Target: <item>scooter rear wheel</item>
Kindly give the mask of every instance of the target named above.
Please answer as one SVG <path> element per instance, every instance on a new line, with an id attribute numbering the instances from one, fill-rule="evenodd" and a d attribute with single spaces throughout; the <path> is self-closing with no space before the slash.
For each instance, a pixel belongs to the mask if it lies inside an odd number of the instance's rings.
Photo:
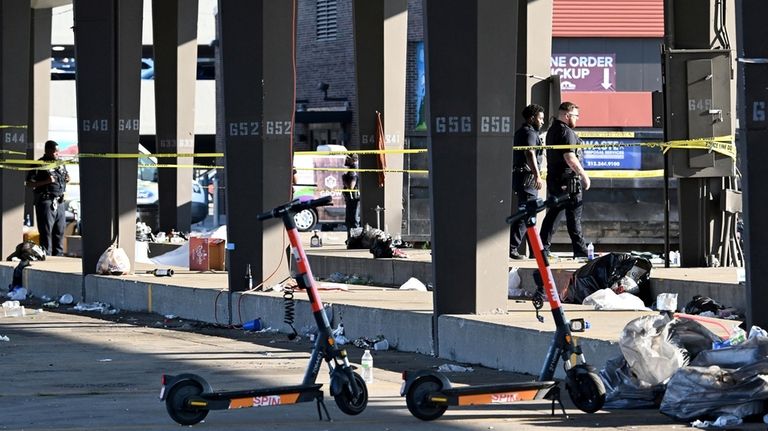
<path id="1" fill-rule="evenodd" d="M 341 411 L 348 415 L 357 415 L 363 412 L 367 406 L 368 398 L 368 391 L 364 380 L 359 374 L 352 372 L 356 384 L 361 391 L 357 397 L 354 397 L 351 391 L 350 385 L 344 384 L 341 392 L 334 396 L 334 400 Z"/>
<path id="2" fill-rule="evenodd" d="M 566 387 L 572 401 L 577 408 L 587 413 L 593 413 L 601 409 L 605 403 L 606 393 L 603 383 L 599 376 L 584 365 L 578 365 L 568 371 L 568 378 L 566 383 Z"/>
<path id="3" fill-rule="evenodd" d="M 447 409 L 447 405 L 438 405 L 431 402 L 427 401 L 428 394 L 434 392 L 444 389 L 441 381 L 435 377 L 431 376 L 425 376 L 417 379 L 412 383 L 406 396 L 407 407 L 413 416 L 419 419 L 426 421 L 434 420 L 442 416 Z"/>
<path id="4" fill-rule="evenodd" d="M 200 384 L 192 380 L 184 380 L 175 384 L 168 394 L 166 401 L 166 409 L 172 419 L 178 423 L 185 426 L 195 425 L 200 422 L 208 415 L 209 411 L 207 410 L 190 409 L 186 404 L 187 400 L 191 397 L 200 395 L 204 391 Z"/>

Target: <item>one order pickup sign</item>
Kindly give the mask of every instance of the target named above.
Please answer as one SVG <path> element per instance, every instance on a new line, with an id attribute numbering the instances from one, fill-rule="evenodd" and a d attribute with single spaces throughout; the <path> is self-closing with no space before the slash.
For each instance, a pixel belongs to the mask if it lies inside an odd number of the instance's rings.
<path id="1" fill-rule="evenodd" d="M 562 91 L 583 91 L 587 92 L 604 91 L 616 91 L 616 84 L 615 54 L 553 54 L 551 58 L 551 75 L 560 75 Z"/>

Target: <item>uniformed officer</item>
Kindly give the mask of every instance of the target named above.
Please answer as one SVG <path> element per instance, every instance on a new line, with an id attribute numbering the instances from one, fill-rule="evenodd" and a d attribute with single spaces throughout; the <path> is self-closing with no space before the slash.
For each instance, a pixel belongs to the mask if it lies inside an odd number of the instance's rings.
<path id="1" fill-rule="evenodd" d="M 50 140 L 45 143 L 44 154 L 39 160 L 52 163 L 49 168 L 31 171 L 27 176 L 25 185 L 34 189 L 34 203 L 40 241 L 40 245 L 44 248 L 48 255 L 58 256 L 64 254 L 63 245 L 64 232 L 66 224 L 65 213 L 62 203 L 66 185 L 70 181 L 65 165 L 58 163 L 58 144 L 54 141 Z"/>
<path id="2" fill-rule="evenodd" d="M 582 190 L 590 189 L 591 181 L 580 161 L 582 151 L 573 148 L 547 149 L 547 182 L 548 196 L 558 196 L 568 192 L 571 198 L 569 202 L 563 206 L 549 209 L 542 223 L 540 232 L 545 253 L 549 254 L 552 236 L 561 218 L 561 211 L 565 210 L 568 233 L 571 239 L 574 257 L 587 257 L 587 251 L 581 228 L 581 221 L 583 206 L 583 197 Z M 581 142 L 573 130 L 579 118 L 579 107 L 571 102 L 563 102 L 559 107 L 557 118 L 547 132 L 546 145 L 577 145 Z"/>
<path id="3" fill-rule="evenodd" d="M 527 149 L 529 150 L 514 150 L 513 155 L 513 165 L 512 186 L 517 198 L 518 206 L 529 200 L 535 200 L 543 184 L 540 173 L 540 167 L 542 160 L 542 150 Z M 536 104 L 532 104 L 525 107 L 521 113 L 526 123 L 516 131 L 513 143 L 514 147 L 534 147 L 542 144 L 539 132 L 544 123 L 544 108 Z M 523 218 L 511 225 L 510 240 L 510 249 L 509 256 L 513 259 L 524 259 L 524 256 L 520 255 L 517 250 L 526 234 L 526 228 Z"/>

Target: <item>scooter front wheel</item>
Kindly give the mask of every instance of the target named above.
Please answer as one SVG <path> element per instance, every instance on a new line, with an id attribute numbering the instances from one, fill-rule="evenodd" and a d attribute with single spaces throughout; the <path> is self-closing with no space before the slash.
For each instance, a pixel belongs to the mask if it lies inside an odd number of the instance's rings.
<path id="1" fill-rule="evenodd" d="M 419 419 L 426 421 L 434 420 L 442 416 L 447 409 L 447 405 L 438 405 L 426 400 L 429 394 L 443 389 L 443 385 L 441 381 L 435 377 L 431 376 L 418 377 L 419 378 L 412 383 L 406 396 L 407 407 L 413 416 Z"/>
<path id="2" fill-rule="evenodd" d="M 601 409 L 605 403 L 606 393 L 603 383 L 599 376 L 586 365 L 581 364 L 567 371 L 567 376 L 566 387 L 572 401 L 577 408 L 587 413 L 593 413 Z"/>
<path id="3" fill-rule="evenodd" d="M 368 391 L 365 382 L 361 376 L 353 372 L 352 374 L 355 380 L 355 382 L 360 392 L 356 398 L 353 394 L 349 384 L 344 384 L 340 392 L 334 396 L 334 400 L 341 411 L 348 415 L 358 415 L 364 411 L 368 402 Z"/>
<path id="4" fill-rule="evenodd" d="M 187 400 L 191 397 L 199 396 L 204 390 L 199 383 L 192 380 L 182 380 L 174 385 L 168 394 L 166 400 L 166 409 L 172 419 L 178 423 L 185 426 L 195 425 L 203 420 L 208 414 L 208 410 L 191 409 L 187 405 Z"/>

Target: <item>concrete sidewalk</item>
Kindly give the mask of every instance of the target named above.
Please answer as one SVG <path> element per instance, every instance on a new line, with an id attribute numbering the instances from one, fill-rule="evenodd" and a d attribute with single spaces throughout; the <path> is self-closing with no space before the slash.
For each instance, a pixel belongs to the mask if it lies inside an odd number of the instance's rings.
<path id="1" fill-rule="evenodd" d="M 442 358 L 500 369 L 537 375 L 553 333 L 553 324 L 546 305 L 542 311 L 546 322 L 538 323 L 530 301 L 508 300 L 505 313 L 483 315 L 444 315 L 433 321 L 431 292 L 402 291 L 391 288 L 321 283 L 321 295 L 335 327 L 342 321 L 348 338 L 385 336 L 391 347 L 401 351 L 435 354 Z M 52 257 L 42 262 L 35 262 L 24 272 L 24 285 L 36 296 L 46 295 L 57 298 L 66 292 L 85 302 L 104 302 L 124 310 L 153 312 L 213 323 L 238 325 L 242 322 L 260 317 L 265 325 L 287 332 L 291 331 L 284 321 L 284 294 L 277 292 L 228 293 L 226 272 L 194 272 L 179 268 L 173 277 L 157 277 L 144 273 L 155 266 L 137 264 L 135 276 L 82 276 L 80 258 Z M 428 284 L 431 279 L 431 264 L 428 250 L 406 250 L 409 259 L 373 259 L 367 250 L 346 250 L 340 245 L 307 249 L 315 277 L 326 278 L 333 272 L 369 276 L 375 284 L 398 286 L 413 276 Z M 654 294 L 661 292 L 678 292 L 680 308 L 696 293 L 714 298 L 725 305 L 744 307 L 744 287 L 736 282 L 736 270 L 732 268 L 665 269 L 654 268 L 651 275 Z M 580 341 L 588 361 L 599 368 L 610 358 L 619 354 L 617 342 L 623 328 L 630 320 L 652 312 L 596 311 L 587 306 L 566 304 L 565 309 L 568 318 L 582 317 L 591 323 L 591 329 L 582 334 Z M 305 293 L 296 292 L 296 326 L 299 332 L 314 325 Z M 563 259 L 552 266 L 559 283 L 583 263 Z M 535 267 L 535 261 L 509 261 L 520 270 L 522 279 L 528 284 Z M 5 287 L 10 283 L 15 262 L 1 262 L 0 281 Z M 437 325 L 438 342 L 433 341 L 433 325 Z M 712 325 L 714 332 L 723 333 L 721 328 Z"/>

